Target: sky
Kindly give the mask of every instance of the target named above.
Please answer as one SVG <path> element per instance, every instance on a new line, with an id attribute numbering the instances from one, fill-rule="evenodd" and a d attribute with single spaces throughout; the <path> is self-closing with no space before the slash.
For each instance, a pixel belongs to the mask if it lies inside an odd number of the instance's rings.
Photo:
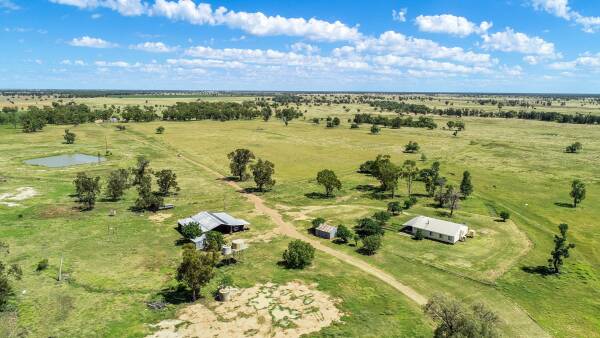
<path id="1" fill-rule="evenodd" d="M 241 0 L 225 1 L 174 0 L 0 0 L 0 43 L 4 47 L 0 55 L 0 88 L 9 89 L 256 90 L 462 92 L 552 93 L 600 93 L 600 0 L 370 0 L 286 1 Z"/>

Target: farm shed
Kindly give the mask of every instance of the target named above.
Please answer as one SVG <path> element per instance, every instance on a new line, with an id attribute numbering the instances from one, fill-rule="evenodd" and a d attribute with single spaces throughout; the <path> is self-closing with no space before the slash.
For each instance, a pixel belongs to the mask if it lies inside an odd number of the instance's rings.
<path id="1" fill-rule="evenodd" d="M 321 224 L 319 227 L 315 228 L 315 235 L 319 237 L 327 239 L 331 239 L 335 238 L 337 231 L 337 227 L 331 226 L 327 224 Z"/>
<path id="2" fill-rule="evenodd" d="M 180 229 L 184 226 L 190 223 L 198 223 L 202 233 L 214 230 L 226 233 L 231 233 L 241 231 L 243 231 L 249 223 L 245 220 L 236 218 L 224 212 L 211 212 L 203 211 L 193 216 L 178 220 L 178 225 Z"/>
<path id="3" fill-rule="evenodd" d="M 455 244 L 458 240 L 464 241 L 469 230 L 469 228 L 465 225 L 423 216 L 418 216 L 403 224 L 405 227 L 409 227 L 413 235 L 416 235 L 418 229 L 420 229 L 423 236 L 424 237 L 452 244 Z"/>

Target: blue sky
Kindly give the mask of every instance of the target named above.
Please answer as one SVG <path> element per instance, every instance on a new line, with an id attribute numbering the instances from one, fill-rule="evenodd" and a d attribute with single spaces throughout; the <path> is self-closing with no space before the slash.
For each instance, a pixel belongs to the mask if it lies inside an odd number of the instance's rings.
<path id="1" fill-rule="evenodd" d="M 268 90 L 441 91 L 600 93 L 600 2 L 584 0 L 521 0 L 487 1 L 476 0 L 316 1 L 239 1 L 201 2 L 196 0 L 0 0 L 0 41 L 4 49 L 0 56 L 0 88 Z"/>

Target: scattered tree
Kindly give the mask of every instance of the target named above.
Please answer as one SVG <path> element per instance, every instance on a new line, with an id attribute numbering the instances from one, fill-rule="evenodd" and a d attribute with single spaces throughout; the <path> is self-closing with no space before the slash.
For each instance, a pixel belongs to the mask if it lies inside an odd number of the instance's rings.
<path id="1" fill-rule="evenodd" d="M 415 240 L 422 240 L 424 239 L 424 235 L 422 229 L 420 229 L 420 228 L 416 230 L 414 237 Z"/>
<path id="2" fill-rule="evenodd" d="M 472 194 L 472 193 L 474 189 L 473 185 L 471 181 L 471 175 L 469 171 L 464 171 L 463 174 L 462 180 L 460 186 L 460 192 L 464 198 L 465 198 Z"/>
<path id="3" fill-rule="evenodd" d="M 373 218 L 375 220 L 381 225 L 383 226 L 390 220 L 391 216 L 391 215 L 389 212 L 385 211 L 379 211 L 374 213 Z"/>
<path id="4" fill-rule="evenodd" d="M 66 144 L 74 144 L 76 138 L 76 134 L 72 132 L 69 129 L 65 129 L 64 132 L 65 132 L 64 137 L 63 135 Z"/>
<path id="5" fill-rule="evenodd" d="M 438 187 L 443 186 L 442 182 L 445 184 L 445 180 L 443 181 L 439 180 L 441 179 L 439 175 L 440 169 L 440 163 L 436 161 L 432 164 L 431 168 L 427 169 L 422 169 L 419 173 L 420 178 L 424 182 L 426 190 L 431 198 L 432 197 L 435 196 L 435 193 Z"/>
<path id="6" fill-rule="evenodd" d="M 389 202 L 387 207 L 387 211 L 391 213 L 391 214 L 395 216 L 400 214 L 402 212 L 402 208 L 400 204 L 400 202 L 394 201 L 393 202 Z"/>
<path id="7" fill-rule="evenodd" d="M 415 161 L 411 160 L 406 160 L 403 165 L 401 169 L 401 173 L 402 177 L 406 180 L 408 196 L 412 196 L 412 186 L 414 181 L 419 173 L 419 169 L 416 166 L 416 165 Z"/>
<path id="8" fill-rule="evenodd" d="M 255 183 L 256 183 L 258 190 L 262 192 L 266 189 L 270 189 L 276 182 L 272 177 L 274 173 L 274 164 L 267 160 L 258 159 L 258 160 L 255 164 L 251 165 L 251 168 Z"/>
<path id="9" fill-rule="evenodd" d="M 374 124 L 373 124 L 370 129 L 371 134 L 375 134 L 373 135 L 379 134 L 381 129 L 380 128 L 380 127 Z"/>
<path id="10" fill-rule="evenodd" d="M 504 210 L 500 212 L 499 215 L 503 222 L 506 222 L 510 217 L 510 213 L 508 211 Z"/>
<path id="11" fill-rule="evenodd" d="M 137 162 L 135 167 L 131 169 L 133 176 L 133 180 L 132 185 L 135 186 L 139 185 L 142 182 L 143 178 L 152 173 L 152 171 L 149 167 L 150 165 L 150 161 L 144 156 L 142 155 L 137 157 Z"/>
<path id="12" fill-rule="evenodd" d="M 46 119 L 43 112 L 40 108 L 32 106 L 26 112 L 20 116 L 20 120 L 22 127 L 23 132 L 30 133 L 40 131 L 45 127 L 46 123 Z"/>
<path id="13" fill-rule="evenodd" d="M 223 234 L 217 231 L 207 231 L 206 234 L 205 245 L 204 249 L 208 251 L 219 252 L 220 252 L 222 247 L 225 243 L 225 238 L 224 240 Z"/>
<path id="14" fill-rule="evenodd" d="M 548 261 L 550 267 L 554 273 L 559 274 L 565 258 L 569 258 L 569 249 L 575 248 L 575 244 L 567 242 L 567 237 L 568 225 L 564 223 L 559 225 L 560 236 L 555 234 L 554 238 L 554 242 L 555 246 Z"/>
<path id="15" fill-rule="evenodd" d="M 409 141 L 409 143 L 405 145 L 405 152 L 408 153 L 415 153 L 419 151 L 420 147 L 418 143 L 417 142 Z"/>
<path id="16" fill-rule="evenodd" d="M 416 197 L 412 196 L 410 197 L 404 201 L 404 209 L 408 210 L 409 209 L 413 207 L 417 202 L 417 201 Z"/>
<path id="17" fill-rule="evenodd" d="M 159 185 L 159 194 L 163 196 L 168 196 L 171 190 L 180 191 L 177 181 L 177 176 L 172 170 L 168 169 L 164 169 L 154 173 L 158 187 Z"/>
<path id="18" fill-rule="evenodd" d="M 78 198 L 78 202 L 82 204 L 85 210 L 93 209 L 97 198 L 97 196 L 100 192 L 100 177 L 89 177 L 85 172 L 79 172 L 73 182 L 76 190 L 76 194 Z"/>
<path id="19" fill-rule="evenodd" d="M 166 129 L 162 126 L 160 126 L 156 128 L 156 133 L 159 134 L 163 134 L 165 130 Z"/>
<path id="20" fill-rule="evenodd" d="M 353 236 L 353 234 L 351 230 L 349 229 L 344 225 L 339 225 L 337 228 L 336 237 L 340 239 L 343 243 L 348 243 L 349 241 Z"/>
<path id="21" fill-rule="evenodd" d="M 572 183 L 570 195 L 573 199 L 573 207 L 576 208 L 578 204 L 582 202 L 585 199 L 586 195 L 586 188 L 584 183 L 580 180 L 574 180 Z"/>
<path id="22" fill-rule="evenodd" d="M 311 223 L 314 229 L 325 223 L 327 221 L 324 218 L 320 217 L 319 217 L 312 220 Z"/>
<path id="23" fill-rule="evenodd" d="M 372 255 L 376 253 L 380 248 L 382 243 L 382 236 L 380 235 L 371 235 L 369 236 L 365 237 L 362 239 L 363 247 L 360 249 L 367 255 Z"/>
<path id="24" fill-rule="evenodd" d="M 378 165 L 377 170 L 375 176 L 380 182 L 382 191 L 392 191 L 392 198 L 396 197 L 395 196 L 395 192 L 397 188 L 399 179 L 402 174 L 401 168 L 397 166 L 389 161 L 383 161 Z"/>
<path id="25" fill-rule="evenodd" d="M 576 142 L 566 147 L 565 151 L 568 153 L 577 153 L 582 149 L 582 145 L 580 142 Z"/>
<path id="26" fill-rule="evenodd" d="M 255 155 L 251 151 L 247 149 L 237 149 L 227 155 L 230 160 L 230 168 L 232 175 L 242 181 L 246 179 L 246 169 L 248 164 L 254 159 L 255 159 Z"/>
<path id="27" fill-rule="evenodd" d="M 105 190 L 106 197 L 113 201 L 120 199 L 124 194 L 125 190 L 129 188 L 129 171 L 125 169 L 112 170 L 108 177 L 106 185 Z"/>
<path id="28" fill-rule="evenodd" d="M 325 188 L 326 197 L 330 197 L 334 189 L 340 190 L 342 186 L 341 182 L 333 171 L 328 169 L 324 169 L 317 174 L 316 182 L 321 185 Z"/>
<path id="29" fill-rule="evenodd" d="M 355 228 L 355 232 L 361 239 L 373 235 L 379 235 L 384 236 L 384 229 L 380 223 L 370 218 L 364 218 L 359 220 L 357 225 Z"/>
<path id="30" fill-rule="evenodd" d="M 311 264 L 314 257 L 315 251 L 314 247 L 310 244 L 306 242 L 299 240 L 292 240 L 288 245 L 288 249 L 284 251 L 283 255 L 283 259 L 286 267 L 296 269 L 302 269 Z"/>
<path id="31" fill-rule="evenodd" d="M 190 222 L 181 227 L 181 233 L 183 237 L 189 240 L 196 238 L 202 235 L 202 231 L 198 222 Z"/>
<path id="32" fill-rule="evenodd" d="M 157 211 L 163 204 L 163 197 L 157 193 L 152 192 L 152 186 L 151 179 L 150 175 L 146 175 L 141 178 L 141 180 L 137 187 L 138 197 L 135 202 L 135 208 L 139 210 L 144 210 Z"/>
<path id="33" fill-rule="evenodd" d="M 192 293 L 192 300 L 196 301 L 197 297 L 200 293 L 202 287 L 206 285 L 214 276 L 214 267 L 217 261 L 218 257 L 215 253 L 211 252 L 206 253 L 196 250 L 195 246 L 190 244 L 186 244 L 183 249 L 182 261 L 177 270 L 177 280 L 189 288 Z"/>

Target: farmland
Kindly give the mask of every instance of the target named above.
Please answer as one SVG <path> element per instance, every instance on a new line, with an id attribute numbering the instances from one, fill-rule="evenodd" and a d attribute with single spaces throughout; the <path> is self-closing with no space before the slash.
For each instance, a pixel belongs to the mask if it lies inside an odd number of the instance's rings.
<path id="1" fill-rule="evenodd" d="M 251 231 L 236 235 L 250 239 L 270 234 L 276 225 L 232 188 L 217 180 L 213 173 L 183 159 L 191 159 L 225 176 L 229 175 L 227 152 L 244 147 L 275 164 L 275 187 L 259 196 L 304 234 L 311 220 L 321 216 L 333 224 L 355 225 L 357 220 L 384 209 L 391 198 L 380 199 L 372 190 L 379 184 L 374 178 L 356 172 L 361 163 L 387 153 L 396 164 L 413 159 L 421 169 L 437 161 L 441 162 L 441 173 L 456 185 L 465 169 L 471 172 L 476 192 L 462 203 L 452 219 L 476 229 L 478 236 L 453 246 L 430 241 L 415 241 L 397 231 L 387 231 L 382 249 L 374 256 L 361 256 L 353 246 L 322 243 L 381 269 L 428 298 L 436 292 L 450 293 L 466 303 L 483 302 L 499 314 L 501 331 L 508 336 L 593 336 L 600 331 L 600 302 L 599 238 L 594 220 L 600 216 L 598 208 L 600 132 L 597 125 L 579 125 L 510 119 L 462 118 L 467 127 L 455 137 L 448 129 L 383 128 L 378 135 L 369 134 L 369 124 L 353 130 L 348 122 L 356 112 L 375 113 L 374 108 L 364 104 L 333 105 L 301 105 L 306 115 L 285 125 L 280 121 L 209 121 L 128 123 L 126 131 L 117 131 L 111 123 L 91 123 L 70 127 L 78 136 L 75 145 L 62 144 L 63 126 L 48 125 L 40 132 L 26 134 L 9 126 L 0 126 L 0 173 L 7 181 L 0 184 L 0 193 L 12 192 L 21 187 L 33 187 L 38 194 L 12 207 L 0 205 L 0 236 L 11 245 L 10 260 L 23 266 L 23 280 L 17 284 L 18 323 L 6 316 L 1 319 L 15 330 L 24 330 L 32 336 L 143 336 L 153 331 L 149 325 L 174 316 L 186 303 L 173 301 L 164 311 L 148 311 L 146 301 L 173 294 L 175 269 L 180 259 L 176 220 L 202 210 L 228 210 L 250 221 Z M 284 284 L 297 279 L 318 285 L 319 290 L 341 300 L 342 320 L 314 335 L 369 336 L 429 336 L 434 328 L 416 304 L 383 282 L 320 251 L 311 267 L 298 273 L 277 266 L 288 239 L 277 235 L 270 240 L 253 242 L 242 262 L 218 270 L 218 275 L 230 274 L 241 288 L 269 282 Z M 110 170 L 132 166 L 140 153 L 151 159 L 151 168 L 171 168 L 177 173 L 181 192 L 166 199 L 177 207 L 157 218 L 153 214 L 130 212 L 136 194 L 130 190 L 122 202 L 99 201 L 94 210 L 83 212 L 74 209 L 72 180 L 79 170 L 104 177 Z M 532 272 L 532 268 L 546 263 L 559 222 L 570 224 L 570 238 L 576 245 L 560 276 L 545 276 Z M 108 148 L 112 154 L 105 163 L 60 169 L 45 169 L 23 164 L 24 160 L 47 155 L 79 152 L 94 155 Z M 415 214 L 449 218 L 426 194 L 421 181 L 414 188 L 420 197 L 417 205 L 391 220 L 390 227 L 394 229 Z M 169 105 L 177 101 L 192 101 L 196 98 L 99 98 L 75 99 L 93 106 L 138 104 Z M 331 199 L 315 198 L 322 188 L 314 182 L 318 170 L 331 168 L 342 181 L 342 189 Z M 576 209 L 568 207 L 570 182 L 576 178 L 587 182 L 588 198 Z M 596 113 L 598 105 L 569 102 L 555 111 Z M 431 106 L 451 104 L 467 106 L 468 97 L 440 97 Z M 342 122 L 336 129 L 310 122 L 312 118 L 339 117 Z M 405 143 L 417 141 L 426 158 L 404 152 Z M 565 154 L 564 147 L 578 140 L 585 148 L 580 154 Z M 55 279 L 62 256 L 69 279 L 61 284 Z M 210 303 L 216 281 L 204 290 L 202 302 Z M 36 263 L 48 257 L 50 268 L 35 273 Z M 512 216 L 508 222 L 498 222 L 500 210 L 509 210 Z M 211 98 L 241 102 L 252 97 Z M 408 197 L 402 183 L 396 201 Z M 445 125 L 449 117 L 433 117 L 439 126 Z M 154 133 L 160 125 L 165 127 L 164 135 Z M 243 188 L 253 186 L 252 180 L 242 183 Z M 88 318 L 107 318 L 90 324 Z M 116 216 L 107 216 L 115 208 Z"/>

